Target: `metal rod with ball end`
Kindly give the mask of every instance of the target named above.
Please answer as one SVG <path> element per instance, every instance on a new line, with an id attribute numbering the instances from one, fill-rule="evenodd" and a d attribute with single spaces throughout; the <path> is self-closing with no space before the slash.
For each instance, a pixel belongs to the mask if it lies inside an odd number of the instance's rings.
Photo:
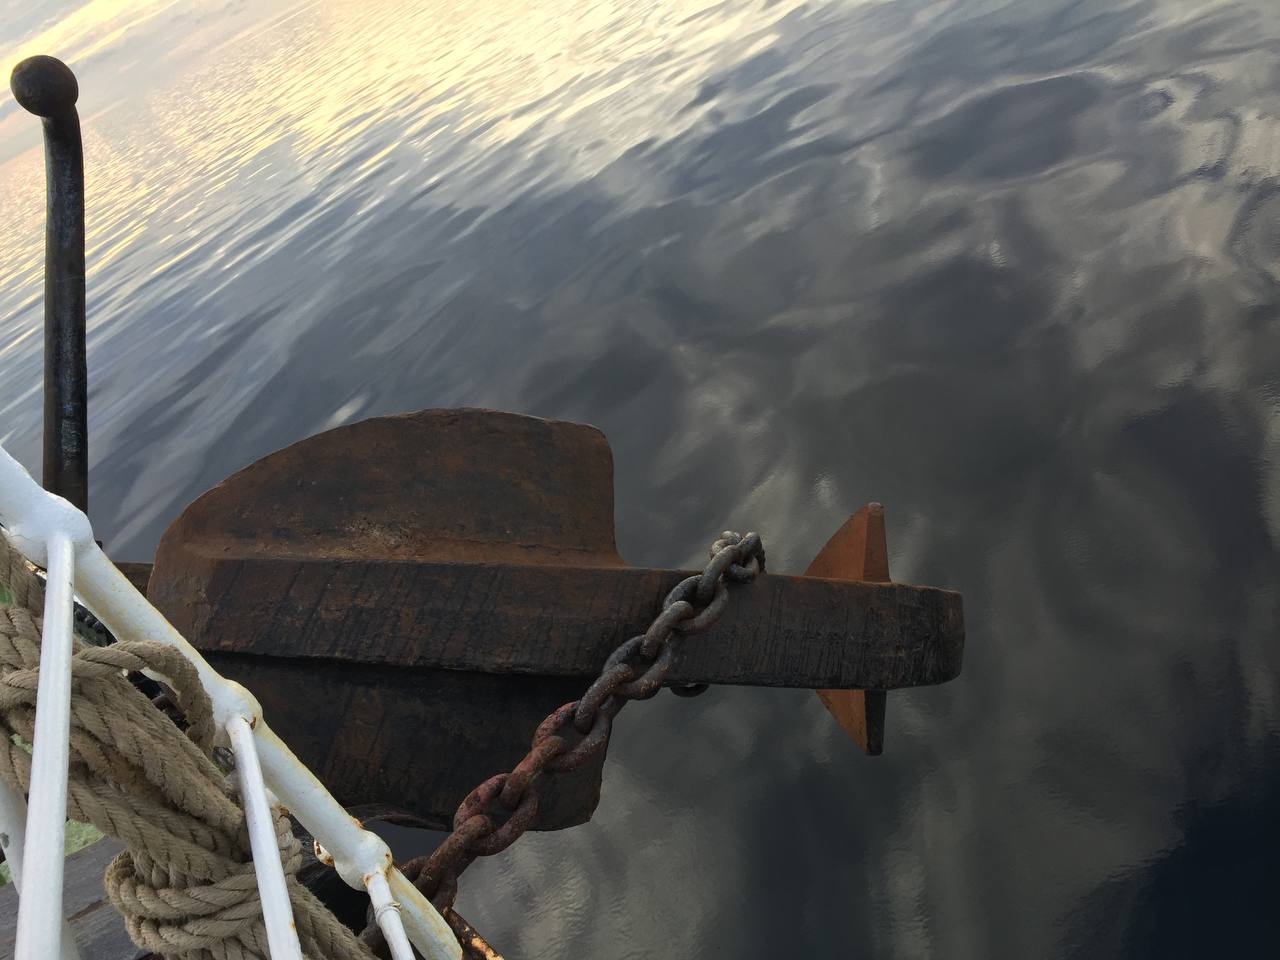
<path id="1" fill-rule="evenodd" d="M 77 80 L 68 66 L 54 57 L 41 55 L 22 60 L 12 71 L 10 86 L 16 100 L 26 110 L 42 118 L 46 151 L 47 215 L 45 280 L 43 488 L 62 497 L 87 514 L 88 482 L 84 174 L 82 138 L 75 104 L 79 93 Z"/>

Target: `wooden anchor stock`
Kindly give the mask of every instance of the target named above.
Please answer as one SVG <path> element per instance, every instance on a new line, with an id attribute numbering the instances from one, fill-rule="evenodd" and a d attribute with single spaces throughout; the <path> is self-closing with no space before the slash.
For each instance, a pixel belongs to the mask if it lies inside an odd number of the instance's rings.
<path id="1" fill-rule="evenodd" d="M 345 804 L 392 803 L 424 824 L 443 827 L 471 788 L 520 760 L 538 723 L 555 708 L 580 696 L 617 645 L 648 627 L 668 590 L 693 571 L 629 568 L 617 554 L 613 525 L 612 455 L 603 434 L 591 426 L 483 410 L 443 410 L 376 418 L 323 433 L 269 455 L 217 485 L 187 508 L 162 537 L 147 591 L 152 602 L 225 674 L 253 689 L 280 734 Z M 856 514 L 830 541 L 802 578 L 766 573 L 749 585 L 732 585 L 729 606 L 712 629 L 680 639 L 667 684 L 724 683 L 816 689 L 843 727 L 870 753 L 878 753 L 883 735 L 883 690 L 949 681 L 959 673 L 963 648 L 962 598 L 952 591 L 887 582 L 882 510 L 874 503 Z M 556 829 L 587 821 L 599 800 L 602 758 L 572 773 L 542 778 L 537 829 Z"/>

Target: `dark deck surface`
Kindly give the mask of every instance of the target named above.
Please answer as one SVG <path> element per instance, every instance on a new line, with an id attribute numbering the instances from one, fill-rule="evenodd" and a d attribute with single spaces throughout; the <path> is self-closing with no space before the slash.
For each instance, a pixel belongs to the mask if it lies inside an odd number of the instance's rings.
<path id="1" fill-rule="evenodd" d="M 141 960 L 155 956 L 133 945 L 127 933 L 122 920 L 107 898 L 103 886 L 103 876 L 106 866 L 123 848 L 116 840 L 103 839 L 69 856 L 66 861 L 64 888 L 64 915 L 68 917 L 80 948 L 82 960 Z M 7 960 L 13 957 L 18 907 L 18 899 L 14 886 L 9 884 L 0 888 L 0 958 Z"/>

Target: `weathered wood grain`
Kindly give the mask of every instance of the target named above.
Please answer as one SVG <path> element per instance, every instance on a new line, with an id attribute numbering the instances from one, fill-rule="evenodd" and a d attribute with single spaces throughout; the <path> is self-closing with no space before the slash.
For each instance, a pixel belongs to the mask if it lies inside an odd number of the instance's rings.
<path id="1" fill-rule="evenodd" d="M 103 885 L 103 875 L 107 865 L 124 848 L 117 840 L 104 838 L 66 857 L 64 880 L 64 915 L 68 918 L 84 960 L 142 960 L 153 955 L 134 945 L 126 932 L 123 920 L 108 900 Z M 0 888 L 0 959 L 9 960 L 14 956 L 18 902 L 17 892 L 11 883 Z"/>
<path id="2" fill-rule="evenodd" d="M 534 730 L 551 711 L 581 696 L 590 680 L 483 674 L 446 670 L 409 670 L 380 665 L 315 661 L 307 662 L 210 652 L 209 660 L 218 671 L 252 689 L 273 729 L 346 808 L 387 800 L 429 822 L 451 825 L 461 799 L 488 777 L 510 771 L 529 750 Z M 604 757 L 600 755 L 578 770 L 539 779 L 539 811 L 531 829 L 560 829 L 587 822 L 598 803 Z"/>
<path id="3" fill-rule="evenodd" d="M 593 677 L 614 648 L 649 625 L 669 590 L 692 572 L 642 569 L 380 561 L 207 558 L 187 553 L 182 581 L 152 582 L 151 600 L 200 650 L 291 658 L 301 662 L 333 661 L 405 667 L 561 677 Z M 963 618 L 960 594 L 935 588 L 765 575 L 750 584 L 731 586 L 729 607 L 715 627 L 682 640 L 667 683 L 741 684 L 783 687 L 888 689 L 946 682 L 959 674 L 963 649 Z"/>

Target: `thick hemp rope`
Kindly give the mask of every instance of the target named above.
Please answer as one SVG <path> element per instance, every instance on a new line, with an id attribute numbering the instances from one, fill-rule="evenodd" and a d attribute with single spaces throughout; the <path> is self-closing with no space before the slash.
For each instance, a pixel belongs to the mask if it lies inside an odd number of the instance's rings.
<path id="1" fill-rule="evenodd" d="M 175 650 L 157 642 L 124 640 L 103 648 L 74 641 L 67 815 L 122 841 L 128 848 L 111 862 L 104 877 L 106 890 L 136 945 L 174 960 L 267 960 L 269 952 L 244 815 L 233 783 L 210 758 L 216 732 L 210 703 L 192 666 Z M 17 741 L 33 742 L 44 591 L 44 584 L 0 535 L 0 578 L 13 600 L 0 611 L 0 777 L 25 793 L 30 787 L 31 756 Z M 372 960 L 374 955 L 295 878 L 303 854 L 284 811 L 277 807 L 276 832 L 301 946 L 308 960 Z M 188 726 L 185 733 L 131 684 L 125 674 L 146 668 L 166 677 L 175 690 Z"/>

